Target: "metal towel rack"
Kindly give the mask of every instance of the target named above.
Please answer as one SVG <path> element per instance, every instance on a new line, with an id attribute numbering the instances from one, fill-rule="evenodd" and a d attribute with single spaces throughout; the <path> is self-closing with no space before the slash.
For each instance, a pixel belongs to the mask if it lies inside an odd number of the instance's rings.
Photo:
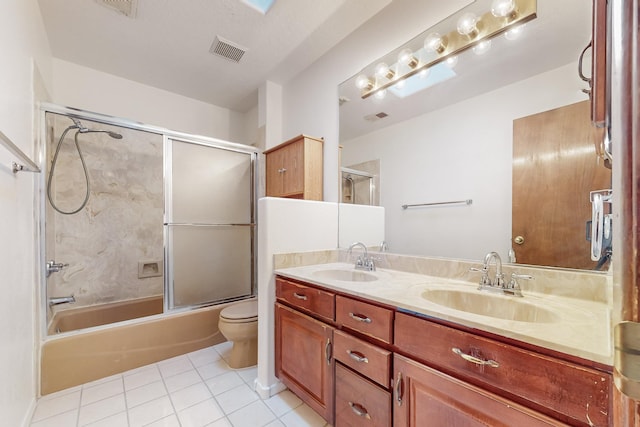
<path id="1" fill-rule="evenodd" d="M 473 201 L 471 200 L 473 199 L 467 199 L 465 200 L 454 201 L 442 202 L 427 203 L 419 204 L 406 204 L 401 206 L 403 210 L 405 210 L 409 208 L 418 207 L 432 206 L 445 205 L 449 205 L 460 204 L 471 205 Z"/>
<path id="2" fill-rule="evenodd" d="M 14 173 L 21 171 L 25 171 L 39 173 L 41 172 L 39 167 L 17 146 L 2 132 L 0 130 L 0 141 L 4 147 L 19 159 L 24 164 L 20 164 L 15 162 L 12 163 L 13 168 L 12 169 Z"/>

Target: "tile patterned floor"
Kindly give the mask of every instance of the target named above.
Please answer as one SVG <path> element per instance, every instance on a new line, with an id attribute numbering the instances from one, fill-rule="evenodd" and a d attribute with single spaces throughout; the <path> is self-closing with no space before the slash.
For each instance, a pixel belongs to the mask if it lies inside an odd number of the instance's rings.
<path id="1" fill-rule="evenodd" d="M 256 377 L 256 367 L 239 370 L 230 369 L 225 361 L 232 344 L 227 342 L 150 365 L 45 396 L 38 401 L 30 427 L 137 427 L 141 426 L 160 427 L 321 427 L 329 426 L 320 416 L 288 390 L 263 401 L 253 390 L 253 382 Z"/>

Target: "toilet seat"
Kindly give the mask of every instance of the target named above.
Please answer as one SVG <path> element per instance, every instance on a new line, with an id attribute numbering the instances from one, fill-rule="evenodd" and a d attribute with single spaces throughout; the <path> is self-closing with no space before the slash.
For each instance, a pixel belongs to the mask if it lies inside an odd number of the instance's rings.
<path id="1" fill-rule="evenodd" d="M 257 321 L 258 315 L 258 310 L 257 299 L 235 303 L 223 309 L 220 314 L 220 318 L 229 323 L 247 323 Z"/>

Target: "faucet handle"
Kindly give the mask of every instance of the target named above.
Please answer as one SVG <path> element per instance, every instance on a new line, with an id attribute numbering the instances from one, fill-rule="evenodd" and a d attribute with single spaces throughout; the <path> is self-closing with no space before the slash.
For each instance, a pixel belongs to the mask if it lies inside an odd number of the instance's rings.
<path id="1" fill-rule="evenodd" d="M 511 291 L 517 296 L 522 296 L 521 289 L 519 284 L 517 280 L 519 279 L 528 280 L 534 280 L 534 277 L 530 275 L 513 273 L 511 275 L 511 279 L 506 289 L 510 290 Z"/>
<path id="2" fill-rule="evenodd" d="M 468 270 L 471 272 L 478 272 L 482 274 L 482 276 L 480 280 L 480 286 L 491 286 L 492 284 L 490 279 L 488 275 L 488 269 L 486 265 L 481 268 L 472 267 Z"/>

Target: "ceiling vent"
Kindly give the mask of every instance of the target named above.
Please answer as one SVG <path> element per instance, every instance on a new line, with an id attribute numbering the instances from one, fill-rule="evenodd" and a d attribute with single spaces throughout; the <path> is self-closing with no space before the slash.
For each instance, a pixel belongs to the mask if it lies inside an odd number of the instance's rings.
<path id="1" fill-rule="evenodd" d="M 380 112 L 376 114 L 372 114 L 365 116 L 364 115 L 364 119 L 371 122 L 375 122 L 376 121 L 384 118 L 388 116 L 388 114 L 384 112 Z"/>
<path id="2" fill-rule="evenodd" d="M 96 0 L 97 3 L 101 5 L 117 12 L 131 18 L 135 18 L 137 10 L 137 0 Z"/>
<path id="3" fill-rule="evenodd" d="M 219 56 L 223 57 L 234 62 L 238 63 L 246 52 L 247 49 L 227 40 L 224 39 L 217 35 L 210 49 L 210 53 Z"/>

